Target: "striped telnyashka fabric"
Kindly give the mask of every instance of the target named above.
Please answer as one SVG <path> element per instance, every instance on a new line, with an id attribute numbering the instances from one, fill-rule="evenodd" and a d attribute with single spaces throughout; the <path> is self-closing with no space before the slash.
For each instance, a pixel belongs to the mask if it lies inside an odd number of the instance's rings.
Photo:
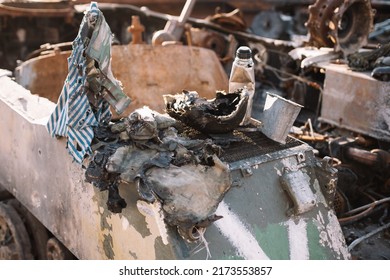
<path id="1" fill-rule="evenodd" d="M 110 66 L 111 52 L 110 50 L 112 37 L 110 29 L 96 3 L 92 2 L 89 10 L 85 15 L 81 24 L 78 35 L 73 42 L 73 50 L 68 60 L 68 74 L 63 87 L 55 109 L 48 121 L 47 128 L 52 137 L 59 136 L 67 137 L 67 147 L 76 162 L 81 163 L 86 155 L 92 155 L 91 144 L 94 134 L 93 127 L 97 127 L 99 123 L 108 123 L 111 118 L 111 114 L 108 102 L 102 98 L 98 101 L 97 107 L 93 108 L 89 102 L 86 92 L 86 56 L 89 52 L 90 46 L 99 46 L 100 49 L 94 48 L 95 53 L 99 53 L 98 63 L 103 62 L 104 67 L 101 71 L 116 82 L 112 75 Z M 89 35 L 91 28 L 91 22 L 96 26 L 93 27 L 93 33 Z"/>

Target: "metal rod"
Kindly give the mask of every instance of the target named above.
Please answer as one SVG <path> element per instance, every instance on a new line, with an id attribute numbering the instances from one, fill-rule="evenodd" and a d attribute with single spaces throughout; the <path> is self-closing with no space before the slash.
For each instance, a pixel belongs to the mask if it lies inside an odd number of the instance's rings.
<path id="1" fill-rule="evenodd" d="M 238 31 L 231 30 L 209 21 L 202 19 L 188 17 L 188 22 L 197 27 L 203 27 L 207 28 L 227 34 L 231 34 L 239 38 L 245 39 L 249 41 L 258 42 L 262 43 L 267 46 L 278 46 L 282 47 L 295 48 L 303 45 L 294 41 L 289 41 L 273 39 L 260 36 L 250 33 Z M 127 8 L 132 11 L 142 14 L 146 16 L 160 19 L 168 21 L 169 20 L 177 20 L 178 22 L 179 17 L 171 15 L 153 11 L 146 7 L 145 6 L 141 7 L 133 6 L 135 5 L 123 4 L 99 3 L 99 8 L 103 9 L 107 9 L 114 10 L 120 8 Z M 75 5 L 76 11 L 83 11 L 90 5 Z"/>
<path id="2" fill-rule="evenodd" d="M 341 225 L 343 225 L 349 222 L 354 222 L 358 220 L 368 216 L 368 214 L 370 214 L 375 207 L 375 205 L 372 205 L 371 207 L 365 210 L 358 214 L 357 215 L 340 218 L 338 220 Z"/>
<path id="3" fill-rule="evenodd" d="M 344 215 L 348 215 L 355 214 L 355 213 L 366 209 L 372 207 L 370 206 L 375 206 L 386 202 L 390 202 L 390 197 L 389 197 L 379 200 L 373 202 L 368 204 L 354 209 L 345 213 L 344 214 Z"/>
<path id="4" fill-rule="evenodd" d="M 379 155 L 376 153 L 372 153 L 372 152 L 357 148 L 351 147 L 347 147 L 346 152 L 346 156 L 350 159 L 354 160 L 365 165 L 373 167 L 375 166 L 379 166 L 380 164 Z"/>
<path id="5" fill-rule="evenodd" d="M 179 17 L 178 22 L 181 23 L 185 23 L 189 17 L 191 13 L 196 2 L 196 0 L 187 0 Z"/>
<path id="6" fill-rule="evenodd" d="M 355 240 L 348 246 L 348 250 L 350 251 L 357 245 L 361 242 L 380 232 L 390 227 L 390 223 L 389 223 L 382 226 L 380 227 L 375 230 L 374 230 L 367 234 L 362 236 Z"/>

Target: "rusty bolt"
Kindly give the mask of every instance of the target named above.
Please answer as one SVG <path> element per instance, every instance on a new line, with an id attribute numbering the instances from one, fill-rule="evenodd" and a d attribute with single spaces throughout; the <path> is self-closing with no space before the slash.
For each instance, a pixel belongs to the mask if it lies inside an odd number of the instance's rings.
<path id="1" fill-rule="evenodd" d="M 129 32 L 132 33 L 132 40 L 131 44 L 142 44 L 144 43 L 142 37 L 143 32 L 145 31 L 145 27 L 141 24 L 139 16 L 132 16 L 132 21 L 131 25 L 128 29 Z"/>

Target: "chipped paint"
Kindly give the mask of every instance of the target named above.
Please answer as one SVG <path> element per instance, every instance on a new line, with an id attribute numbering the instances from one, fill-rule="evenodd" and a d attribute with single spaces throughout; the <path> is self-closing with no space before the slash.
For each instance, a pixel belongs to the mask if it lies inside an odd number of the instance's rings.
<path id="1" fill-rule="evenodd" d="M 264 252 L 258 243 L 256 239 L 245 225 L 241 222 L 239 217 L 233 212 L 229 208 L 227 204 L 222 201 L 219 205 L 217 209 L 216 214 L 224 217 L 214 223 L 217 227 L 222 233 L 231 243 L 236 249 L 239 256 L 241 256 L 246 259 L 270 259 Z"/>
<path id="2" fill-rule="evenodd" d="M 325 222 L 323 216 L 321 212 L 319 212 L 317 216 L 317 220 L 321 223 L 322 226 Z"/>
<path id="3" fill-rule="evenodd" d="M 309 260 L 309 251 L 307 231 L 307 223 L 303 219 L 295 220 L 291 219 L 285 223 L 288 229 L 288 234 L 290 254 L 290 259 L 295 260 Z"/>
<path id="4" fill-rule="evenodd" d="M 283 163 L 284 168 L 286 168 L 292 171 L 296 171 L 298 169 L 297 167 L 295 158 L 287 157 L 289 158 L 283 158 L 281 161 L 282 165 Z"/>
<path id="5" fill-rule="evenodd" d="M 319 237 L 320 235 L 317 227 L 314 223 L 313 219 L 309 219 L 307 222 L 307 227 L 306 225 L 307 230 L 307 234 L 309 242 L 309 253 L 310 259 L 320 260 L 324 260 L 329 259 L 327 252 L 324 248 L 320 243 L 319 241 Z"/>
<path id="6" fill-rule="evenodd" d="M 108 259 L 114 259 L 115 254 L 113 248 L 113 240 L 111 234 L 105 235 L 107 234 L 102 235 L 104 236 L 103 247 L 105 254 Z"/>
<path id="7" fill-rule="evenodd" d="M 106 231 L 104 230 L 112 231 L 112 225 L 109 224 L 108 220 L 111 216 L 111 212 L 109 212 L 106 208 L 105 210 L 104 208 L 103 213 L 100 214 L 100 225 L 101 231 Z"/>
<path id="8" fill-rule="evenodd" d="M 329 211 L 328 214 L 328 223 L 326 226 L 327 231 L 329 235 L 332 246 L 332 247 L 337 254 L 338 251 L 339 256 L 340 256 L 345 259 L 350 258 L 350 255 L 346 246 L 345 245 L 345 241 L 344 236 L 340 227 L 337 217 L 333 212 L 334 211 Z"/>
<path id="9" fill-rule="evenodd" d="M 321 188 L 317 179 L 315 179 L 312 184 L 312 186 L 314 190 L 314 192 L 317 198 L 316 203 L 317 207 L 320 204 L 326 205 L 328 204 L 321 190 Z"/>
<path id="10" fill-rule="evenodd" d="M 325 230 L 325 225 L 324 219 L 321 212 L 319 212 L 315 220 L 315 225 L 316 225 L 319 232 L 319 243 L 324 247 L 329 243 L 327 234 Z"/>
<path id="11" fill-rule="evenodd" d="M 319 212 L 315 221 L 315 225 L 316 225 L 319 231 L 319 238 L 320 236 L 319 243 L 324 247 L 330 247 L 337 255 L 336 257 L 339 259 L 349 259 L 350 255 L 345 244 L 345 241 L 339 223 L 335 214 L 330 210 L 327 217 L 328 221 L 326 222 L 321 212 Z"/>
<path id="12" fill-rule="evenodd" d="M 34 191 L 31 196 L 31 202 L 33 206 L 33 207 L 38 208 L 41 206 L 41 202 L 40 195 L 35 191 Z"/>
<path id="13" fill-rule="evenodd" d="M 128 229 L 130 224 L 129 223 L 128 219 L 124 216 L 121 217 L 122 222 L 122 226 L 123 230 L 127 230 Z"/>
<path id="14" fill-rule="evenodd" d="M 275 165 L 274 169 L 275 169 L 278 176 L 282 176 L 282 174 L 281 170 L 279 170 Z"/>
<path id="15" fill-rule="evenodd" d="M 137 207 L 140 213 L 145 216 L 145 219 L 148 227 L 152 234 L 158 234 L 162 239 L 164 245 L 168 245 L 168 234 L 162 210 L 162 206 L 160 202 L 156 200 L 153 204 L 148 203 L 144 201 L 139 200 L 137 203 Z"/>
<path id="16" fill-rule="evenodd" d="M 116 259 L 127 259 L 131 258 L 135 255 L 139 259 L 147 260 L 152 259 L 156 259 L 156 248 L 154 247 L 155 241 L 159 236 L 155 233 L 150 233 L 145 236 L 135 228 L 133 224 L 129 224 L 128 228 L 125 231 L 123 228 L 124 222 L 120 215 L 112 215 L 107 218 L 107 223 L 111 225 L 112 230 L 105 230 L 100 233 L 102 233 L 104 250 L 105 254 L 109 248 L 106 246 L 111 246 L 111 249 L 114 250 Z M 107 243 L 106 235 L 110 235 L 112 237 L 110 243 Z M 133 253 L 129 255 L 129 251 Z"/>

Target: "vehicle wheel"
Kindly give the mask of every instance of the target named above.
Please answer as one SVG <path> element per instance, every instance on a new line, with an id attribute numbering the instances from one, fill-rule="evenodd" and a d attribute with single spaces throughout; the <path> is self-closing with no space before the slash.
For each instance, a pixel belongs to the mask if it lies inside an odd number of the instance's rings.
<path id="1" fill-rule="evenodd" d="M 7 202 L 7 204 L 13 207 L 18 213 L 24 223 L 25 226 L 30 238 L 31 249 L 34 259 L 42 260 L 46 258 L 46 245 L 49 238 L 49 233 L 45 226 L 26 208 L 16 199 L 12 199 Z"/>
<path id="2" fill-rule="evenodd" d="M 48 261 L 49 260 L 67 260 L 74 259 L 74 256 L 57 238 L 53 237 L 47 241 L 46 252 Z"/>
<path id="3" fill-rule="evenodd" d="M 262 11 L 255 16 L 252 23 L 251 27 L 254 33 L 260 36 L 266 37 L 268 38 L 279 39 L 282 34 L 284 30 L 284 25 L 280 13 L 273 11 Z"/>
<path id="4" fill-rule="evenodd" d="M 22 220 L 15 209 L 11 206 L 0 202 L 0 259 L 11 260 L 25 260 L 32 259 L 31 246 L 28 234 Z"/>
<path id="5" fill-rule="evenodd" d="M 309 13 L 307 8 L 297 8 L 295 11 L 293 18 L 293 30 L 294 30 L 296 34 L 302 35 L 306 35 L 308 32 L 307 28 L 305 24 L 307 21 L 309 17 Z"/>

